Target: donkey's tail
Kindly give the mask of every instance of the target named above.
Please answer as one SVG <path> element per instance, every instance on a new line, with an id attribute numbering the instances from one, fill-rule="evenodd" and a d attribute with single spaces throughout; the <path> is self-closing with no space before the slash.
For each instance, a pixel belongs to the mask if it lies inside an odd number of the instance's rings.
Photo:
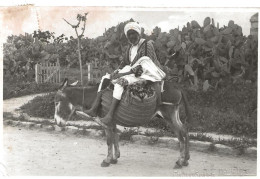
<path id="1" fill-rule="evenodd" d="M 187 97 L 184 91 L 182 89 L 181 92 L 182 96 L 185 109 L 186 114 L 186 118 L 185 122 L 189 124 L 191 123 L 192 119 L 191 111 L 190 108 Z"/>

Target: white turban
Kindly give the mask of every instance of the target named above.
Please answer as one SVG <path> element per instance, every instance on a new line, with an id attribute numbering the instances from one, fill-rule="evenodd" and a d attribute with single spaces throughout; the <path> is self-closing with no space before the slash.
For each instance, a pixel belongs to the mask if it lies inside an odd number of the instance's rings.
<path id="1" fill-rule="evenodd" d="M 136 30 L 134 31 L 138 32 L 139 36 L 141 33 L 141 27 L 138 23 L 134 22 L 130 22 L 126 24 L 124 30 L 125 35 L 127 36 L 127 32 L 130 30 Z"/>

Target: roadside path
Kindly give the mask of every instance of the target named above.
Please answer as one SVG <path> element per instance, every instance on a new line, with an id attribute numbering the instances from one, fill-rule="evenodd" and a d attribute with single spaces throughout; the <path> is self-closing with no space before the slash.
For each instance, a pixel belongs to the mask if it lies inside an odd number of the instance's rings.
<path id="1" fill-rule="evenodd" d="M 3 101 L 3 112 L 13 112 L 17 109 L 23 105 L 27 103 L 31 100 L 37 96 L 41 96 L 46 94 L 47 93 L 42 93 L 40 94 L 28 95 L 20 97 L 8 99 Z"/>
<path id="2" fill-rule="evenodd" d="M 244 157 L 238 157 L 205 153 L 203 152 L 191 151 L 191 158 L 188 166 L 181 169 L 172 169 L 179 156 L 179 151 L 172 149 L 146 145 L 134 144 L 128 141 L 120 141 L 121 156 L 117 164 L 104 168 L 100 167 L 102 160 L 106 157 L 107 147 L 105 140 L 77 135 L 73 135 L 55 131 L 48 132 L 37 129 L 28 129 L 17 127 L 4 126 L 4 154 L 6 173 L 10 176 L 22 176 L 26 175 L 35 176 L 145 176 L 149 177 L 168 176 L 243 176 L 256 175 L 256 159 Z"/>

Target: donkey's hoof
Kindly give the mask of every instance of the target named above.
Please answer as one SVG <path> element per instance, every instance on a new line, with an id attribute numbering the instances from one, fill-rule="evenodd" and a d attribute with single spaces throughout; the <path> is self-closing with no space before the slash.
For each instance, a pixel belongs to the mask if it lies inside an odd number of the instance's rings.
<path id="1" fill-rule="evenodd" d="M 120 158 L 120 153 L 118 153 L 117 155 L 116 153 L 116 158 Z"/>
<path id="2" fill-rule="evenodd" d="M 111 164 L 106 162 L 107 161 L 104 161 L 101 163 L 101 167 L 107 167 Z"/>
<path id="3" fill-rule="evenodd" d="M 182 166 L 179 162 L 178 160 L 175 164 L 174 169 L 181 169 L 182 167 Z"/>
<path id="4" fill-rule="evenodd" d="M 184 161 L 182 165 L 183 166 L 188 166 L 189 164 L 189 162 L 188 161 Z"/>
<path id="5" fill-rule="evenodd" d="M 112 159 L 110 163 L 113 164 L 117 164 L 118 160 L 116 159 Z"/>

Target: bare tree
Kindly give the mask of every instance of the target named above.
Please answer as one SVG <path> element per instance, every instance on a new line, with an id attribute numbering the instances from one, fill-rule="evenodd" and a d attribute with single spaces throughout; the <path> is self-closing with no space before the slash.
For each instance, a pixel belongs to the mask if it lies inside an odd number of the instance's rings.
<path id="1" fill-rule="evenodd" d="M 83 35 L 85 30 L 86 22 L 87 18 L 86 17 L 88 13 L 83 14 L 85 15 L 78 14 L 77 17 L 78 23 L 75 25 L 73 25 L 70 23 L 65 19 L 63 20 L 67 23 L 75 30 L 77 36 L 78 46 L 78 54 L 80 67 L 81 79 L 81 84 L 83 87 L 83 73 L 82 66 L 81 51 L 80 52 L 81 46 L 81 38 L 85 35 Z M 79 36 L 78 29 L 79 27 L 80 29 L 80 25 L 82 21 L 83 23 L 83 27 L 81 29 L 82 31 L 80 35 Z"/>

